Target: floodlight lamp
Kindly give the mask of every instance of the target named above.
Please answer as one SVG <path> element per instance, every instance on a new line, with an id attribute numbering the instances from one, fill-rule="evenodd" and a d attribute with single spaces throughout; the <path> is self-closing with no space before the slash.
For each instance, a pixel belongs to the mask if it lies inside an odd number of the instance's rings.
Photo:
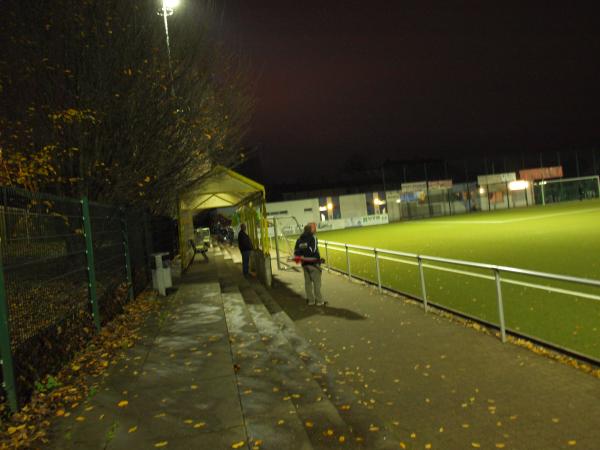
<path id="1" fill-rule="evenodd" d="M 524 190 L 528 188 L 529 184 L 527 180 L 515 180 L 508 183 L 508 189 L 511 191 L 515 191 Z"/>
<path id="2" fill-rule="evenodd" d="M 163 0 L 163 8 L 171 11 L 177 8 L 180 4 L 180 0 Z"/>
<path id="3" fill-rule="evenodd" d="M 374 203 L 376 206 L 380 206 L 385 204 L 385 201 L 382 200 L 378 198 L 376 198 L 374 199 Z"/>
<path id="4" fill-rule="evenodd" d="M 396 203 L 399 203 L 397 204 L 401 203 L 401 199 L 399 197 L 396 201 Z"/>
<path id="5" fill-rule="evenodd" d="M 485 195 L 485 189 L 482 187 L 480 187 L 479 190 L 479 194 L 483 195 L 484 193 Z"/>
<path id="6" fill-rule="evenodd" d="M 333 205 L 332 203 L 328 203 L 327 205 L 327 209 L 331 211 L 333 209 Z"/>

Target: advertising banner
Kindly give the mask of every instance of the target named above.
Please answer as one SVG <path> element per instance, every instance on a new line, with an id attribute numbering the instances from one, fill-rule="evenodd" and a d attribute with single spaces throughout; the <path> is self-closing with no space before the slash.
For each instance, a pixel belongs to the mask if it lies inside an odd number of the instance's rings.
<path id="1" fill-rule="evenodd" d="M 529 181 L 546 180 L 556 178 L 563 178 L 563 170 L 562 166 L 553 166 L 551 167 L 545 167 L 529 169 L 520 170 L 519 175 L 520 179 Z"/>

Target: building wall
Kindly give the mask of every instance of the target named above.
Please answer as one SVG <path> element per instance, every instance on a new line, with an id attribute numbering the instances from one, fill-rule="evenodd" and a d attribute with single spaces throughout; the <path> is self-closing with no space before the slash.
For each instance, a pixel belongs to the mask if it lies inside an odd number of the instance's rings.
<path id="1" fill-rule="evenodd" d="M 365 194 L 354 194 L 350 195 L 344 195 L 339 197 L 340 208 L 341 212 L 341 218 L 359 217 L 367 215 L 366 197 Z"/>

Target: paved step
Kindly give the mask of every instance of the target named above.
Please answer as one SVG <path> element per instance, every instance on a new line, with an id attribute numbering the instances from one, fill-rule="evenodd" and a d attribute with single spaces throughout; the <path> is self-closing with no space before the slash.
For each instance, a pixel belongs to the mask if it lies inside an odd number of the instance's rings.
<path id="1" fill-rule="evenodd" d="M 232 356 L 235 367 L 240 400 L 250 446 L 258 442 L 261 449 L 288 449 L 309 450 L 313 449 L 303 424 L 291 400 L 293 394 L 287 391 L 278 369 L 278 363 L 269 352 L 253 321 L 241 294 L 236 286 L 229 286 L 221 292 L 230 339 Z"/>
<path id="2" fill-rule="evenodd" d="M 327 370 L 323 364 L 313 364 L 314 374 L 306 367 L 304 359 L 312 363 L 316 358 L 310 359 L 307 353 L 299 354 L 289 342 L 288 337 L 302 343 L 301 348 L 314 353 L 312 347 L 289 327 L 283 331 L 281 324 L 276 323 L 255 290 L 255 285 L 239 276 L 239 268 L 227 263 L 227 268 L 220 271 L 220 279 L 225 289 L 235 289 L 239 286 L 248 310 L 262 340 L 275 363 L 283 385 L 289 394 L 299 416 L 304 424 L 312 424 L 305 428 L 315 448 L 324 449 L 337 448 L 340 444 L 340 436 L 345 448 L 353 448 L 355 441 L 353 430 L 345 423 L 337 409 L 328 398 L 328 393 L 323 391 L 322 386 L 315 380 L 315 376 L 320 379 Z"/>

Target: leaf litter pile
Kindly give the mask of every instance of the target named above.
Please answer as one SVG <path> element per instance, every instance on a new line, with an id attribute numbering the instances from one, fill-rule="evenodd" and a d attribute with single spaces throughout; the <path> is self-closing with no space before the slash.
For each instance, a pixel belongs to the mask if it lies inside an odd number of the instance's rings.
<path id="1" fill-rule="evenodd" d="M 145 291 L 124 307 L 123 313 L 104 326 L 83 351 L 79 353 L 55 375 L 49 375 L 36 383 L 36 388 L 29 401 L 19 412 L 13 414 L 9 413 L 6 403 L 2 402 L 0 408 L 2 419 L 0 430 L 0 448 L 19 448 L 38 447 L 48 442 L 47 433 L 52 417 L 68 417 L 72 414 L 69 411 L 75 408 L 88 397 L 95 395 L 104 376 L 108 374 L 108 369 L 124 357 L 124 350 L 130 348 L 141 338 L 139 331 L 147 316 L 160 307 L 160 303 L 155 301 L 156 295 L 153 291 Z"/>

